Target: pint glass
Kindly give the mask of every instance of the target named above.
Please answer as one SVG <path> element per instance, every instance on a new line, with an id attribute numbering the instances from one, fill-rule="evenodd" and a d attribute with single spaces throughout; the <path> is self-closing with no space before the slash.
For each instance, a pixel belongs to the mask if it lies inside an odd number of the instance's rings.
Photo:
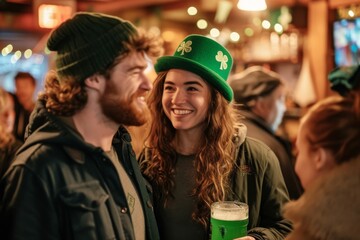
<path id="1" fill-rule="evenodd" d="M 210 221 L 211 225 L 211 240 L 232 240 L 235 238 L 243 237 L 247 235 L 248 215 L 248 206 L 247 204 L 235 201 L 224 201 L 222 202 L 216 202 L 211 205 L 211 217 Z"/>

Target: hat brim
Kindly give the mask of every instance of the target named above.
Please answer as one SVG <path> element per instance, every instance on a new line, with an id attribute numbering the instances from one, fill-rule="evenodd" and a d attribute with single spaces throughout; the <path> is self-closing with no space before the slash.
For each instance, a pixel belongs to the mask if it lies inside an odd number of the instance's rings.
<path id="1" fill-rule="evenodd" d="M 180 69 L 184 70 L 189 71 L 198 75 L 201 77 L 213 87 L 220 92 L 225 99 L 230 102 L 233 98 L 233 92 L 226 80 L 219 76 L 216 72 L 209 68 L 205 67 L 197 62 L 190 59 L 174 56 L 164 56 L 160 57 L 154 67 L 156 72 L 158 73 L 162 71 L 166 71 L 170 69 Z"/>

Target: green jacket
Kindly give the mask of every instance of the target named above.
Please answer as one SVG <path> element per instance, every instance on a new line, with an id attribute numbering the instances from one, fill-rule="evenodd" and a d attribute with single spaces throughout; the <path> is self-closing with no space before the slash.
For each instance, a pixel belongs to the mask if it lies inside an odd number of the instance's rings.
<path id="1" fill-rule="evenodd" d="M 227 194 L 227 200 L 237 200 L 249 204 L 249 216 L 248 235 L 255 237 L 256 239 L 273 240 L 284 239 L 287 234 L 291 231 L 291 225 L 289 221 L 284 219 L 281 214 L 284 204 L 289 201 L 289 197 L 280 168 L 279 163 L 275 155 L 266 145 L 259 141 L 248 137 L 246 137 L 244 141 L 239 147 L 236 162 L 237 167 L 232 176 L 232 191 Z"/>
<path id="2" fill-rule="evenodd" d="M 249 206 L 249 212 L 248 235 L 253 237 L 258 240 L 279 240 L 284 239 L 291 230 L 291 223 L 283 218 L 281 214 L 283 205 L 289 201 L 288 193 L 281 171 L 278 160 L 273 152 L 264 143 L 246 136 L 246 128 L 243 124 L 234 138 L 237 147 L 234 153 L 234 163 L 236 167 L 231 176 L 231 190 L 228 192 L 225 200 L 235 200 L 247 203 Z M 167 231 L 163 225 L 167 225 L 168 221 L 160 216 L 163 207 L 159 202 L 162 194 L 160 189 L 153 184 L 155 213 L 158 219 L 158 224 L 161 236 Z M 151 150 L 145 149 L 139 158 L 139 162 L 150 161 Z M 176 231 L 185 231 L 184 226 L 178 226 Z M 204 233 L 204 239 L 208 239 L 209 233 Z M 182 232 L 179 232 L 178 236 L 186 235 Z M 191 216 L 188 221 L 192 221 Z M 189 229 L 190 232 L 195 231 Z M 180 205 L 184 203 L 179 202 Z"/>

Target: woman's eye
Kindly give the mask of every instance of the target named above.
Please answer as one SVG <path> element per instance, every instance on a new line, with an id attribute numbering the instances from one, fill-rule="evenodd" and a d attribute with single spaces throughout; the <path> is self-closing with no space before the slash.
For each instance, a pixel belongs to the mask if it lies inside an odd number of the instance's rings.
<path id="1" fill-rule="evenodd" d="M 173 88 L 172 86 L 166 86 L 165 85 L 164 90 L 168 90 L 167 91 L 174 89 Z"/>
<path id="2" fill-rule="evenodd" d="M 188 90 L 191 91 L 197 91 L 198 89 L 194 87 L 189 87 Z"/>

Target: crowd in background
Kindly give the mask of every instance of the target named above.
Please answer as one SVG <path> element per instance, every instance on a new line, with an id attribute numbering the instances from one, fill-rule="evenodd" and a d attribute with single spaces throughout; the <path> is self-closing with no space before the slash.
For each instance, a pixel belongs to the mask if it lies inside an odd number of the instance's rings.
<path id="1" fill-rule="evenodd" d="M 57 74 L 51 71 L 47 77 L 44 92 L 34 98 L 36 80 L 28 73 L 20 72 L 13 78 L 16 89 L 14 95 L 0 88 L 0 234 L 11 238 L 15 236 L 46 238 L 57 236 L 59 228 L 64 231 L 59 239 L 73 237 L 92 239 L 104 238 L 131 239 L 182 239 L 187 238 L 206 239 L 210 233 L 209 218 L 211 202 L 237 199 L 250 205 L 248 236 L 240 239 L 247 240 L 261 239 L 320 240 L 358 239 L 356 232 L 360 216 L 360 208 L 355 205 L 360 199 L 360 66 L 335 69 L 329 76 L 330 86 L 334 91 L 333 95 L 317 102 L 301 117 L 295 146 L 276 133 L 285 113 L 286 81 L 280 75 L 264 67 L 250 67 L 237 74 L 231 72 L 232 56 L 222 45 L 207 37 L 199 35 L 189 35 L 181 42 L 173 55 L 159 57 L 162 51 L 161 40 L 149 35 L 123 19 L 95 13 L 80 13 L 64 23 L 52 33 L 48 41 L 49 48 L 58 53 L 56 64 Z M 149 60 L 146 54 L 155 58 L 155 80 L 151 79 L 144 73 Z M 92 47 L 100 43 L 104 46 L 96 50 Z M 46 231 L 42 230 L 44 224 L 50 225 Z M 293 156 L 293 148 L 297 149 L 297 155 Z"/>

